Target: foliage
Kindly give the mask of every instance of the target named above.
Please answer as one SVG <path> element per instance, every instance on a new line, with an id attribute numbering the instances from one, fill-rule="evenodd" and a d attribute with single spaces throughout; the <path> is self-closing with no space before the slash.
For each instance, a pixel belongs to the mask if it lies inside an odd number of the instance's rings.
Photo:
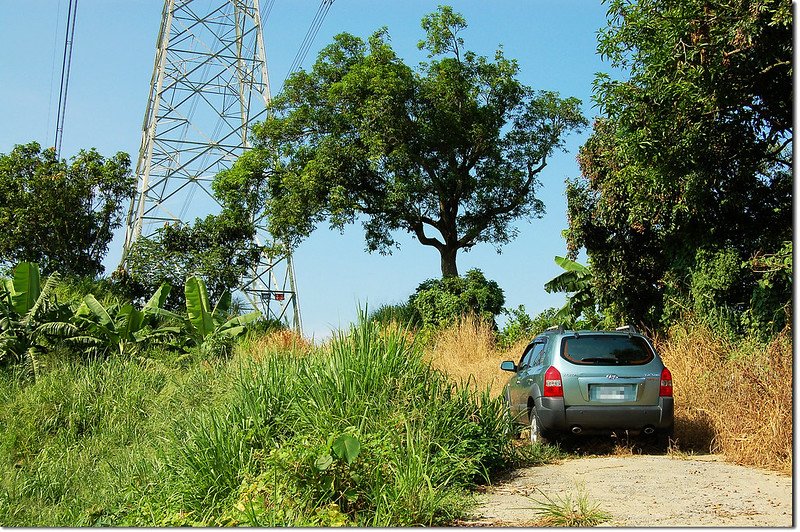
<path id="1" fill-rule="evenodd" d="M 495 316 L 499 314 L 505 301 L 505 297 L 502 290 L 495 281 L 487 280 L 480 269 L 471 269 L 462 277 L 446 277 L 442 279 L 430 279 L 421 283 L 410 297 L 408 302 L 416 309 L 423 325 L 430 325 L 436 327 L 441 327 L 451 323 L 458 318 L 468 313 L 472 313 L 493 323 Z"/>
<path id="2" fill-rule="evenodd" d="M 503 313 L 508 316 L 505 325 L 497 334 L 497 345 L 503 350 L 514 346 L 522 340 L 531 340 L 537 335 L 551 327 L 560 325 L 578 330 L 583 329 L 593 330 L 613 326 L 591 308 L 585 310 L 580 318 L 566 320 L 562 318 L 563 306 L 560 310 L 553 307 L 545 309 L 533 317 L 527 314 L 523 304 L 514 309 L 504 309 Z"/>
<path id="3" fill-rule="evenodd" d="M 565 257 L 556 256 L 554 260 L 565 271 L 544 285 L 545 290 L 550 293 L 557 292 L 566 292 L 568 296 L 565 304 L 554 317 L 561 324 L 572 326 L 583 315 L 594 316 L 596 307 L 592 279 L 592 272 L 589 268 Z"/>
<path id="4" fill-rule="evenodd" d="M 86 294 L 70 319 L 84 335 L 83 340 L 86 344 L 86 351 L 92 355 L 105 356 L 111 353 L 122 355 L 137 354 L 143 346 L 148 345 L 160 339 L 165 340 L 175 329 L 161 326 L 162 318 L 180 319 L 180 317 L 164 310 L 163 306 L 171 290 L 170 285 L 164 283 L 152 296 L 140 311 L 131 303 L 120 304 L 115 303 L 107 307 L 100 303 L 93 294 Z"/>
<path id="5" fill-rule="evenodd" d="M 57 158 L 53 148 L 42 150 L 37 142 L 17 146 L 8 154 L 0 154 L 0 265 L 8 266 L 18 262 L 37 262 L 45 272 L 59 271 L 63 274 L 95 276 L 103 272 L 102 262 L 114 232 L 121 224 L 121 206 L 130 196 L 134 184 L 128 155 L 121 152 L 110 158 L 103 157 L 93 149 L 86 151 L 82 150 L 68 162 Z"/>
<path id="6" fill-rule="evenodd" d="M 579 247 L 585 247 L 592 266 L 596 295 L 602 311 L 616 322 L 632 322 L 655 326 L 674 317 L 669 301 L 694 297 L 692 283 L 708 273 L 704 258 L 736 254 L 744 259 L 776 253 L 792 235 L 792 40 L 791 3 L 786 0 L 769 0 L 759 4 L 672 0 L 666 2 L 610 0 L 607 27 L 599 32 L 598 52 L 623 72 L 624 80 L 598 74 L 594 88 L 595 99 L 603 114 L 579 155 L 582 177 L 568 183 L 568 242 L 573 259 Z M 746 272 L 727 292 L 702 295 L 734 308 L 742 293 L 751 289 L 756 277 Z"/>
<path id="7" fill-rule="evenodd" d="M 553 152 L 564 148 L 564 136 L 586 125 L 576 98 L 561 99 L 555 92 L 533 90 L 517 80 L 519 65 L 496 50 L 493 60 L 465 50 L 460 33 L 467 25 L 463 17 L 445 6 L 421 21 L 427 37 L 419 45 L 429 53 L 429 60 L 412 70 L 393 51 L 387 29 L 377 31 L 366 41 L 344 32 L 322 51 L 310 72 L 300 71 L 288 77 L 282 92 L 270 102 L 271 117 L 254 127 L 255 149 L 230 172 L 219 177 L 221 189 L 228 179 L 247 184 L 243 195 L 250 206 L 263 204 L 271 233 L 293 248 L 324 220 L 339 229 L 359 219 L 364 225 L 367 250 L 388 253 L 397 245 L 392 233 L 403 230 L 439 252 L 443 276 L 457 276 L 456 253 L 486 241 L 499 247 L 516 237 L 515 220 L 540 218 L 545 208 L 536 196 L 540 175 Z M 250 185 L 262 186 L 265 181 L 267 190 L 255 195 Z"/>
<path id="8" fill-rule="evenodd" d="M 246 352 L 241 357 L 211 362 L 199 358 L 178 366 L 147 352 L 142 358 L 112 357 L 85 363 L 58 362 L 32 384 L 0 371 L 0 518 L 5 525 L 68 526 L 342 526 L 388 526 L 443 525 L 463 516 L 472 499 L 466 490 L 513 465 L 539 463 L 556 458 L 546 450 L 517 448 L 508 437 L 502 400 L 455 385 L 429 367 L 404 330 L 384 329 L 364 319 L 323 347 L 310 347 L 302 356 L 288 351 Z"/>
<path id="9" fill-rule="evenodd" d="M 522 340 L 530 340 L 551 326 L 562 324 L 557 317 L 559 310 L 554 308 L 549 308 L 544 310 L 532 318 L 526 311 L 524 305 L 520 305 L 516 308 L 508 309 L 503 309 L 503 313 L 508 317 L 503 328 L 497 333 L 497 342 L 499 347 L 506 349 L 511 347 Z"/>
<path id="10" fill-rule="evenodd" d="M 165 282 L 175 286 L 181 286 L 189 276 L 197 274 L 205 278 L 212 297 L 219 298 L 227 291 L 237 288 L 244 273 L 258 261 L 262 249 L 253 242 L 255 231 L 253 223 L 232 208 L 226 208 L 218 215 L 210 215 L 189 225 L 173 223 L 158 229 L 153 237 L 136 239 L 125 259 L 125 269 L 115 272 L 113 280 L 131 299 L 143 298 Z M 173 294 L 165 306 L 175 311 L 183 306 L 182 294 Z"/>
<path id="11" fill-rule="evenodd" d="M 42 286 L 38 264 L 23 262 L 16 266 L 12 280 L 6 278 L 0 287 L 0 363 L 23 363 L 36 378 L 43 368 L 43 357 L 46 352 L 54 348 L 63 339 L 76 337 L 76 330 L 65 320 L 69 315 L 69 307 L 59 304 L 52 295 L 59 280 L 59 275 L 54 271 Z"/>
<path id="12" fill-rule="evenodd" d="M 228 354 L 232 345 L 232 340 L 244 332 L 248 324 L 256 320 L 262 315 L 257 310 L 243 315 L 228 316 L 231 304 L 231 292 L 225 292 L 212 309 L 210 305 L 209 296 L 204 282 L 200 277 L 192 276 L 185 283 L 185 296 L 188 318 L 184 320 L 184 331 L 189 335 L 189 340 L 200 347 L 201 351 L 217 355 Z"/>
<path id="13" fill-rule="evenodd" d="M 612 518 L 609 513 L 600 509 L 598 504 L 590 502 L 589 497 L 585 490 L 585 486 L 580 486 L 576 494 L 568 493 L 562 496 L 551 497 L 539 490 L 546 501 L 536 501 L 535 510 L 541 520 L 538 526 L 551 527 L 593 527 Z"/>
<path id="14" fill-rule="evenodd" d="M 776 253 L 757 255 L 743 265 L 755 274 L 756 285 L 752 293 L 749 306 L 742 319 L 744 325 L 747 330 L 763 339 L 773 336 L 791 322 L 791 316 L 793 297 L 793 245 L 792 241 L 786 241 Z"/>
<path id="15" fill-rule="evenodd" d="M 395 304 L 385 304 L 370 312 L 369 317 L 370 321 L 376 321 L 384 325 L 388 325 L 393 322 L 398 324 L 415 328 L 421 326 L 420 316 L 415 306 L 411 302 L 407 301 L 405 303 Z"/>
<path id="16" fill-rule="evenodd" d="M 502 401 L 458 388 L 430 369 L 402 331 L 384 331 L 365 321 L 305 358 L 277 352 L 257 363 L 251 358 L 172 369 L 113 358 L 47 375 L 30 393 L 0 385 L 1 414 L 10 431 L 0 436 L 0 466 L 4 472 L 18 468 L 14 475 L 0 475 L 9 504 L 1 509 L 4 523 L 73 524 L 92 522 L 130 526 L 203 525 L 363 525 L 380 526 L 446 523 L 464 513 L 468 499 L 464 490 L 514 462 L 515 448 L 506 436 Z M 56 471 L 50 457 L 62 459 L 62 480 L 55 496 L 28 488 L 52 481 Z M 90 489 L 83 487 L 73 467 L 88 463 Z M 91 459 L 101 448 L 111 468 L 100 468 Z M 35 420 L 13 418 L 16 411 L 35 411 Z M 70 455 L 57 446 L 60 441 L 73 450 Z M 114 401 L 113 386 L 124 386 Z M 16 408 L 4 408 L 14 399 Z"/>
<path id="17" fill-rule="evenodd" d="M 42 286 L 38 266 L 34 263 L 21 263 L 14 269 L 13 279 L 0 279 L 0 363 L 25 363 L 35 375 L 39 373 L 43 355 L 50 354 L 62 349 L 83 359 L 116 355 L 139 355 L 143 349 L 159 346 L 174 350 L 190 351 L 197 346 L 201 354 L 216 356 L 229 354 L 235 338 L 243 334 L 260 316 L 259 312 L 231 316 L 231 294 L 226 292 L 212 309 L 204 282 L 194 275 L 185 284 L 186 317 L 163 309 L 172 286 L 163 283 L 139 310 L 130 302 L 121 303 L 110 295 L 104 304 L 91 292 L 72 304 L 60 302 L 56 292 L 65 293 L 74 300 L 74 287 L 59 288 L 60 276 L 54 272 Z M 281 328 L 283 324 L 264 321 L 258 325 L 263 331 Z"/>

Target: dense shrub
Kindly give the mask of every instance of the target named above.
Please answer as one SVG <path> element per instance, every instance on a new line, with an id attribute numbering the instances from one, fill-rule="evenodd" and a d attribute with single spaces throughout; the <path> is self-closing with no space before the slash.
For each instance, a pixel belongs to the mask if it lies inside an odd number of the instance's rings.
<path id="1" fill-rule="evenodd" d="M 662 325 L 668 327 L 690 319 L 695 320 L 719 332 L 732 341 L 754 335 L 763 342 L 777 335 L 788 322 L 792 298 L 792 243 L 788 242 L 775 254 L 762 254 L 747 260 L 733 247 L 698 250 L 690 267 L 686 267 L 686 280 L 669 278 L 666 283 L 666 294 Z M 683 285 L 688 285 L 688 291 Z"/>
<path id="2" fill-rule="evenodd" d="M 386 304 L 369 313 L 369 320 L 384 324 L 395 323 L 412 327 L 417 327 L 421 325 L 421 319 L 419 313 L 414 305 L 409 302 L 397 304 Z"/>
<path id="3" fill-rule="evenodd" d="M 501 312 L 505 299 L 503 291 L 495 281 L 487 280 L 483 273 L 478 269 L 471 269 L 462 277 L 448 277 L 441 279 L 432 279 L 422 282 L 408 301 L 415 308 L 419 315 L 423 325 L 429 325 L 440 327 L 453 323 L 457 319 L 465 314 L 472 313 L 478 317 L 493 322 L 495 317 Z"/>
<path id="4" fill-rule="evenodd" d="M 547 308 L 532 319 L 526 312 L 524 305 L 520 305 L 514 309 L 504 309 L 503 313 L 508 316 L 506 323 L 497 335 L 497 341 L 499 346 L 503 348 L 507 348 L 523 340 L 530 340 L 538 334 L 542 332 L 550 326 L 559 324 L 555 317 L 558 312 L 557 308 Z"/>

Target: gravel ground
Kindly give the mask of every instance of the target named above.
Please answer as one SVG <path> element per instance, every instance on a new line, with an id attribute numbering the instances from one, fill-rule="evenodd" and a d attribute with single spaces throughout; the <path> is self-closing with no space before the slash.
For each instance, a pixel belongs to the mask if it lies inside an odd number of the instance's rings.
<path id="1" fill-rule="evenodd" d="M 647 527 L 718 526 L 725 527 L 792 527 L 792 477 L 781 474 L 727 463 L 715 455 L 680 457 L 657 455 L 632 455 L 571 458 L 560 463 L 518 470 L 509 478 L 490 487 L 478 496 L 479 504 L 473 519 L 462 524 L 476 526 L 536 526 L 538 515 L 534 509 L 539 501 L 545 501 L 544 493 L 550 498 L 575 496 L 582 490 L 588 497 L 589 501 L 610 514 L 612 518 L 600 526 Z"/>

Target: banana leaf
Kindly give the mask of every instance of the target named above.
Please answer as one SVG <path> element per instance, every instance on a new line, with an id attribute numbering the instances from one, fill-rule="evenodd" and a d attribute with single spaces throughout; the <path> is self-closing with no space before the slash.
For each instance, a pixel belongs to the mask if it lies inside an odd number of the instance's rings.
<path id="1" fill-rule="evenodd" d="M 144 321 L 144 312 L 136 309 L 129 303 L 123 306 L 118 313 L 117 316 L 118 323 L 116 328 L 121 338 L 128 340 L 134 340 L 134 334 L 142 328 Z"/>
<path id="2" fill-rule="evenodd" d="M 15 267 L 14 271 L 13 282 L 14 292 L 12 295 L 13 306 L 16 313 L 21 316 L 26 315 L 33 307 L 39 298 L 41 290 L 41 286 L 40 273 L 38 264 L 29 262 L 22 262 Z"/>
<path id="3" fill-rule="evenodd" d="M 234 317 L 218 327 L 217 332 L 231 337 L 235 337 L 242 333 L 245 329 L 246 325 L 261 317 L 261 312 L 255 311 L 250 313 Z"/>
<path id="4" fill-rule="evenodd" d="M 219 321 L 223 320 L 225 316 L 229 311 L 231 307 L 232 300 L 231 291 L 226 290 L 220 298 L 212 312 L 213 316 Z"/>
<path id="5" fill-rule="evenodd" d="M 208 300 L 208 293 L 204 282 L 198 276 L 192 276 L 187 279 L 185 286 L 185 294 L 187 311 L 189 318 L 189 322 L 194 330 L 195 334 L 201 338 L 204 338 L 213 332 L 215 328 L 213 317 Z"/>
<path id="6" fill-rule="evenodd" d="M 172 288 L 170 284 L 165 282 L 157 289 L 141 310 L 146 314 L 154 313 L 155 310 L 161 310 L 166 301 L 169 294 Z"/>

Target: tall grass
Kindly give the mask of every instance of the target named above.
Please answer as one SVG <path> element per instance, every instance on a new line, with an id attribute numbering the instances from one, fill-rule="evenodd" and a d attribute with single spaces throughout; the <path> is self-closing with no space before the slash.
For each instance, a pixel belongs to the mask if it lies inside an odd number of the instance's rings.
<path id="1" fill-rule="evenodd" d="M 243 339 L 232 359 L 112 359 L 84 364 L 60 362 L 33 383 L 11 373 L 0 373 L 0 523 L 7 526 L 167 526 L 188 525 L 321 526 L 346 525 L 391 526 L 446 524 L 463 515 L 472 502 L 467 490 L 524 458 L 512 444 L 500 399 L 457 384 L 430 366 L 407 330 L 387 328 L 363 320 L 320 348 L 287 337 Z M 343 456 L 334 445 L 344 437 L 358 448 Z"/>
<path id="2" fill-rule="evenodd" d="M 162 473 L 159 451 L 176 418 L 210 400 L 215 394 L 210 372 L 198 365 L 190 369 L 170 367 L 153 360 L 125 360 L 113 358 L 86 364 L 64 361 L 55 364 L 34 382 L 9 372 L 0 373 L 0 521 L 5 526 L 80 526 L 117 523 L 116 513 L 138 504 L 143 494 Z"/>
<path id="3" fill-rule="evenodd" d="M 490 323 L 467 314 L 452 325 L 437 332 L 426 348 L 426 356 L 435 368 L 441 370 L 457 382 L 467 383 L 479 390 L 489 389 L 492 396 L 499 396 L 510 374 L 499 369 L 500 363 L 504 360 L 519 360 L 520 355 L 530 339 L 525 339 L 505 350 L 496 346 L 494 331 Z"/>
<path id="4" fill-rule="evenodd" d="M 792 464 L 792 400 L 793 362 L 791 329 L 787 328 L 767 345 L 745 339 L 735 343 L 701 325 L 691 324 L 672 327 L 668 338 L 660 343 L 659 349 L 666 365 L 672 371 L 676 406 L 676 434 L 678 447 L 723 453 L 727 459 L 737 463 L 790 472 Z"/>
<path id="5" fill-rule="evenodd" d="M 275 506 L 268 493 L 286 493 L 281 506 L 301 509 L 282 518 L 296 520 L 285 524 L 332 524 L 328 520 L 344 519 L 347 524 L 383 526 L 443 524 L 462 514 L 468 502 L 464 490 L 511 463 L 515 451 L 507 437 L 501 402 L 487 398 L 479 401 L 474 391 L 454 385 L 424 362 L 422 354 L 401 330 L 380 328 L 377 324 L 364 320 L 319 350 L 303 358 L 279 356 L 267 357 L 260 363 L 244 362 L 229 408 L 230 432 L 240 431 L 253 451 L 255 478 L 229 506 L 242 509 L 239 515 L 222 514 L 240 524 L 274 523 L 267 510 Z M 322 471 L 318 466 L 320 458 L 331 454 L 331 440 L 346 433 L 360 442 L 361 452 L 353 463 L 339 463 Z M 331 514 L 331 504 L 339 510 Z"/>

